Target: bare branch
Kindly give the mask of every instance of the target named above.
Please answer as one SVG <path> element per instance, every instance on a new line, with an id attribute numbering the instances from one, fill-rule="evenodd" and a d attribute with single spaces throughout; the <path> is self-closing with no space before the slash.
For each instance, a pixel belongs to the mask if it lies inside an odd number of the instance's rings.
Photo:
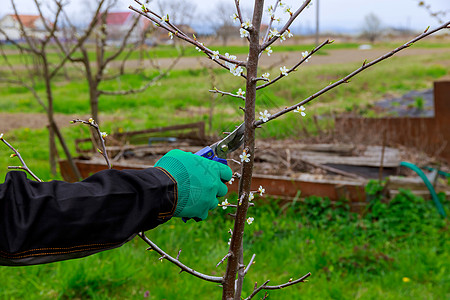
<path id="1" fill-rule="evenodd" d="M 266 284 L 263 288 L 263 289 L 268 290 L 281 289 L 298 283 L 303 282 L 304 282 L 306 278 L 307 278 L 312 275 L 311 274 L 309 271 L 307 274 L 295 280 L 289 280 L 289 282 L 280 285 L 272 286 L 268 286 Z"/>
<path id="2" fill-rule="evenodd" d="M 10 169 L 18 169 L 27 171 L 34 179 L 40 182 L 42 182 L 42 180 L 35 175 L 28 167 L 25 162 L 22 158 L 19 152 L 10 144 L 3 138 L 3 133 L 1 133 L 0 136 L 0 140 L 10 148 L 15 154 L 14 156 L 17 156 L 22 164 L 22 166 L 11 166 L 7 168 Z"/>
<path id="3" fill-rule="evenodd" d="M 42 55 L 42 50 L 40 51 L 36 48 L 33 42 L 28 35 L 27 33 L 26 35 L 25 27 L 22 20 L 21 19 L 16 7 L 15 4 L 14 0 L 12 0 L 10 1 L 14 11 L 14 15 L 16 16 L 18 23 L 19 21 L 19 26 L 22 34 L 26 41 L 29 47 L 30 47 L 29 50 L 37 55 Z M 19 43 L 13 43 L 16 45 Z M 28 48 L 23 48 L 26 49 Z"/>
<path id="4" fill-rule="evenodd" d="M 195 35 L 193 40 L 185 34 L 172 28 L 167 26 L 167 22 L 162 22 L 162 20 L 148 14 L 147 12 L 156 15 L 155 13 L 147 9 L 146 8 L 146 12 L 135 8 L 133 6 L 129 6 L 129 10 L 130 9 L 145 17 L 149 19 L 158 25 L 162 28 L 170 32 L 175 36 L 186 41 L 187 42 L 198 47 L 202 51 L 207 54 L 214 55 L 214 51 L 205 46 L 196 40 Z M 231 59 L 223 55 L 219 54 L 218 57 L 222 60 L 235 64 L 239 66 L 246 66 L 247 62 Z M 139 5 L 140 1 L 135 0 Z M 213 60 L 216 61 L 218 60 Z"/>
<path id="5" fill-rule="evenodd" d="M 149 245 L 151 246 L 151 248 L 159 254 L 163 256 L 167 260 L 181 268 L 183 272 L 184 271 L 192 275 L 204 280 L 212 282 L 221 283 L 223 282 L 223 277 L 217 277 L 203 274 L 185 265 L 178 260 L 172 257 L 166 253 L 161 249 L 153 242 L 149 239 L 147 238 L 143 232 L 141 232 L 137 235 L 144 241 Z"/>
<path id="6" fill-rule="evenodd" d="M 319 91 L 298 103 L 290 107 L 286 107 L 286 108 L 270 116 L 266 122 L 262 122 L 261 120 L 256 121 L 252 124 L 256 127 L 275 119 L 286 113 L 294 110 L 298 107 L 303 105 L 309 102 L 332 89 L 344 83 L 349 83 L 349 79 L 353 77 L 368 68 L 392 56 L 398 52 L 413 45 L 416 42 L 438 31 L 449 27 L 450 21 L 430 31 L 426 31 L 408 42 L 395 49 L 372 61 L 368 63 L 364 62 L 361 67 L 355 70 L 335 83 L 331 84 Z"/>
<path id="7" fill-rule="evenodd" d="M 239 98 L 245 101 L 245 97 L 241 95 L 238 95 L 227 92 L 221 91 L 217 89 L 213 89 L 215 90 L 209 90 L 209 92 L 214 93 L 218 93 L 224 95 L 233 96 L 231 97 Z"/>
<path id="8" fill-rule="evenodd" d="M 253 255 L 247 266 L 244 271 L 244 277 L 247 274 L 250 268 L 254 262 L 254 261 L 256 254 L 253 254 Z M 250 203 L 248 204 L 252 204 L 254 203 Z"/>
<path id="9" fill-rule="evenodd" d="M 125 95 L 139 93 L 144 91 L 149 87 L 153 85 L 159 80 L 167 75 L 173 67 L 174 67 L 181 57 L 181 55 L 174 60 L 165 72 L 161 73 L 157 76 L 155 77 L 142 87 L 138 89 L 134 89 L 118 91 L 110 91 L 98 90 L 99 94 L 108 95 Z"/>
<path id="10" fill-rule="evenodd" d="M 298 63 L 288 70 L 287 71 L 288 74 L 296 70 L 303 62 L 307 61 L 310 57 L 324 46 L 328 44 L 331 44 L 333 41 L 326 40 L 321 44 L 315 48 L 306 56 L 301 59 Z M 283 75 L 281 72 L 281 74 L 272 80 L 268 82 L 257 87 L 257 90 L 260 89 L 264 88 L 276 82 L 287 75 Z"/>
<path id="11" fill-rule="evenodd" d="M 253 298 L 258 292 L 262 290 L 264 286 L 266 286 L 269 282 L 271 280 L 268 280 L 261 285 L 262 286 L 256 287 L 257 285 L 257 283 L 255 283 L 255 287 L 253 292 L 252 293 L 249 297 L 245 298 L 245 300 L 249 300 Z"/>
<path id="12" fill-rule="evenodd" d="M 290 18 L 281 30 L 280 29 L 279 35 L 281 36 L 289 27 L 292 23 L 304 9 L 308 6 L 311 1 L 312 0 L 306 0 L 302 5 L 296 12 L 292 14 Z M 278 36 L 274 36 L 266 42 L 263 43 L 260 48 L 260 52 L 261 52 L 273 43 L 280 37 Z"/>
<path id="13" fill-rule="evenodd" d="M 97 149 L 99 153 L 103 156 L 107 164 L 109 170 L 110 169 L 112 168 L 106 149 L 104 137 L 105 134 L 101 132 L 99 127 L 95 120 L 91 119 L 88 121 L 77 119 L 75 119 L 70 122 L 72 123 L 82 123 L 90 126 L 94 128 L 95 128 L 96 131 L 101 142 L 101 145 L 102 149 Z"/>
<path id="14" fill-rule="evenodd" d="M 216 266 L 217 267 L 221 264 L 228 258 L 233 254 L 229 252 L 230 253 L 226 253 L 228 254 L 224 256 L 219 262 Z"/>
<path id="15" fill-rule="evenodd" d="M 64 65 L 66 61 L 70 59 L 71 57 L 75 52 L 86 40 L 91 34 L 94 28 L 97 23 L 97 17 L 99 14 L 105 0 L 101 0 L 98 4 L 97 8 L 91 21 L 84 33 L 81 37 L 77 39 L 77 43 L 74 45 L 70 51 L 66 51 L 60 42 L 58 38 L 55 38 L 55 40 L 60 49 L 64 52 L 65 56 L 61 62 L 57 65 L 51 73 L 50 76 L 51 78 L 55 76 L 58 72 Z"/>

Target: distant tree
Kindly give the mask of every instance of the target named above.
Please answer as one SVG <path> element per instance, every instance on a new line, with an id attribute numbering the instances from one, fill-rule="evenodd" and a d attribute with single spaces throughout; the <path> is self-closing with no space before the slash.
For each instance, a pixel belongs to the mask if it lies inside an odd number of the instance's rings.
<path id="1" fill-rule="evenodd" d="M 364 19 L 362 34 L 363 37 L 368 39 L 371 43 L 374 43 L 376 39 L 380 37 L 382 33 L 382 29 L 383 30 L 381 21 L 375 14 L 371 13 L 367 15 L 366 15 Z"/>
<path id="2" fill-rule="evenodd" d="M 214 11 L 217 13 L 210 17 L 214 19 L 211 22 L 215 31 L 217 38 L 219 38 L 224 46 L 226 46 L 229 39 L 233 37 L 239 37 L 239 24 L 234 22 L 231 17 L 235 11 L 235 7 L 231 3 L 217 2 L 216 6 Z"/>

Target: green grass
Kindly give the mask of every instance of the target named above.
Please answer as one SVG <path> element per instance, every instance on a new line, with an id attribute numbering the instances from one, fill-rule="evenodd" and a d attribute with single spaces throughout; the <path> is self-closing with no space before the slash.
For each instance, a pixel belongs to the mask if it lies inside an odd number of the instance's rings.
<path id="1" fill-rule="evenodd" d="M 257 258 L 244 283 L 244 296 L 248 296 L 253 289 L 254 281 L 261 283 L 270 278 L 270 284 L 279 284 L 311 272 L 309 282 L 280 290 L 270 291 L 270 299 L 411 299 L 445 299 L 450 296 L 449 283 L 450 254 L 447 250 L 450 246 L 449 222 L 440 218 L 432 204 L 404 192 L 394 204 L 398 209 L 374 220 L 370 214 L 362 218 L 348 212 L 344 203 L 338 210 L 332 210 L 329 201 L 313 197 L 289 206 L 282 213 L 274 198 L 258 202 L 257 209 L 251 209 L 249 214 L 255 217 L 255 223 L 246 227 L 245 250 L 246 263 L 254 252 Z M 123 247 L 80 259 L 30 267 L 0 267 L 0 299 L 142 299 L 147 290 L 150 294 L 150 299 L 180 299 L 180 295 L 190 299 L 219 299 L 222 291 L 216 284 L 204 282 L 185 273 L 178 274 L 179 269 L 166 261 L 160 262 L 156 253 L 145 251 L 146 245 L 137 237 Z M 215 209 L 206 222 L 184 224 L 177 218 L 147 233 L 149 237 L 173 256 L 182 248 L 180 260 L 198 271 L 217 276 L 224 272 L 225 266 L 214 267 L 227 251 L 228 231 L 232 224 L 231 218 L 221 209 Z M 396 222 L 397 210 L 402 210 L 402 219 Z M 417 206 L 424 217 L 417 218 Z M 415 203 L 414 207 L 406 205 L 411 201 Z M 410 282 L 403 282 L 404 277 L 410 278 Z M 389 227 L 379 226 L 384 221 Z M 450 209 L 448 201 L 443 204 Z"/>
<path id="2" fill-rule="evenodd" d="M 141 51 L 135 51 L 129 56 L 128 60 L 137 60 L 142 57 L 145 59 L 151 58 L 155 59 L 162 58 L 170 58 L 175 57 L 182 53 L 183 56 L 192 57 L 201 57 L 205 55 L 201 52 L 197 51 L 194 46 L 184 46 L 183 50 L 177 46 L 167 45 L 157 45 L 159 46 L 145 48 Z M 219 45 L 206 45 L 212 50 L 217 50 L 222 54 L 229 53 L 235 55 L 246 55 L 248 52 L 248 45 L 229 45 L 225 46 Z M 315 44 L 305 44 L 301 43 L 293 45 L 280 44 L 271 47 L 277 52 L 298 52 L 307 50 L 309 51 L 315 48 Z M 317 55 L 326 55 L 328 51 L 346 49 L 358 49 L 358 46 L 365 43 L 347 42 L 336 42 L 331 45 L 328 45 L 325 50 L 319 51 Z M 20 65 L 31 61 L 31 56 L 26 54 L 14 53 L 10 53 L 15 49 L 12 47 L 8 47 L 8 60 L 11 65 Z M 415 48 L 450 48 L 450 43 L 443 41 L 422 41 L 414 45 Z M 377 49 L 393 49 L 401 45 L 403 42 L 379 42 L 371 46 Z M 60 59 L 57 53 L 57 49 L 50 49 L 48 56 L 48 60 L 52 63 L 58 63 Z M 96 60 L 96 51 L 91 49 L 88 53 L 89 58 L 92 62 Z M 105 52 L 105 58 L 115 53 L 116 49 L 112 47 Z M 118 56 L 119 61 L 127 56 L 127 52 L 125 51 Z M 73 57 L 81 57 L 81 52 L 75 52 Z M 7 66 L 2 58 L 0 61 L 0 66 Z"/>

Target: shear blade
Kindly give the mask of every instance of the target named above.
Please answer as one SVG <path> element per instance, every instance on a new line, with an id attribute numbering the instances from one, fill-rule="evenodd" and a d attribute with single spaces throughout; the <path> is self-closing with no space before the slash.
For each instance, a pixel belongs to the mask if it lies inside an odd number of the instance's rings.
<path id="1" fill-rule="evenodd" d="M 235 130 L 222 140 L 211 146 L 213 149 L 217 157 L 221 158 L 226 159 L 228 154 L 236 150 L 243 144 L 244 138 L 244 126 L 245 122 L 240 125 Z"/>

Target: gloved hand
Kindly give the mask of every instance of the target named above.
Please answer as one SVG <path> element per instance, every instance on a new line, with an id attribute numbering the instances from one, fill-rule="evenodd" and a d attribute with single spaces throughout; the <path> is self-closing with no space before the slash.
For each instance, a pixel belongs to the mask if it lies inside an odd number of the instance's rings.
<path id="1" fill-rule="evenodd" d="M 232 172 L 230 168 L 224 164 L 207 159 L 197 155 L 179 150 L 171 150 L 158 161 L 154 166 L 162 168 L 169 172 L 177 181 L 178 193 L 178 203 L 174 215 L 176 217 L 195 218 L 206 219 L 208 215 L 208 211 L 217 207 L 218 203 L 217 197 L 225 196 L 229 188 L 223 183 L 229 181 L 232 177 Z"/>

